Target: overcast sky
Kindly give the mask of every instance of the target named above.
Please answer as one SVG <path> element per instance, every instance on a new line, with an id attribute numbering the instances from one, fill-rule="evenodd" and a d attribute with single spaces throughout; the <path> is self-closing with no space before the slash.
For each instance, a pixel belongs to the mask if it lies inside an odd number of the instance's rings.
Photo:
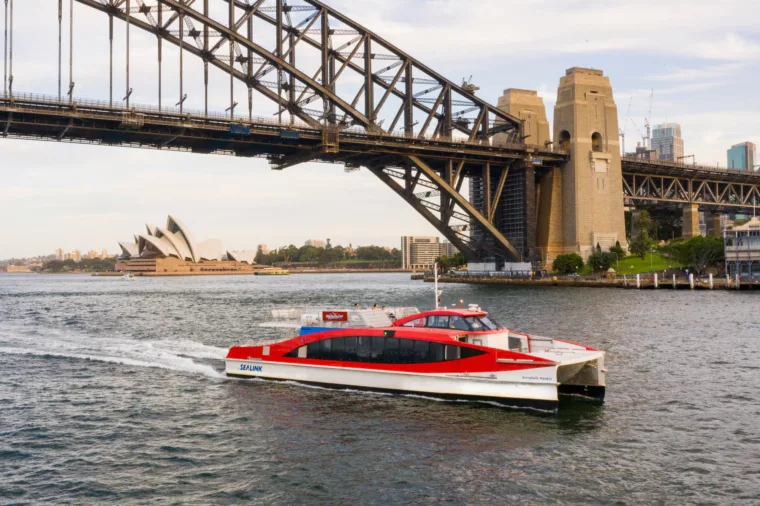
<path id="1" fill-rule="evenodd" d="M 333 0 L 328 3 L 454 81 L 472 75 L 481 97 L 494 104 L 505 88 L 537 89 L 545 100 L 550 122 L 559 79 L 572 65 L 601 69 L 611 78 L 620 117 L 629 150 L 641 136 L 653 89 L 652 124 L 669 121 L 681 123 L 686 154 L 694 154 L 699 163 L 726 165 L 726 149 L 737 142 L 750 141 L 760 144 L 760 109 L 758 87 L 760 75 L 760 4 L 757 0 L 612 0 L 591 2 L 587 0 L 419 0 Z M 261 242 L 274 246 L 303 243 L 308 238 L 331 238 L 334 244 L 377 244 L 398 247 L 401 235 L 433 235 L 437 232 L 402 200 L 367 171 L 345 174 L 341 166 L 307 164 L 281 172 L 272 171 L 264 160 L 0 139 L 0 259 L 52 253 L 56 248 L 118 251 L 117 241 L 129 240 L 148 223 L 163 225 L 169 213 L 180 217 L 194 232 L 197 239 L 220 238 L 227 249 L 251 249 Z M 53 0 L 15 0 L 14 91 L 57 94 L 57 3 Z M 75 7 L 75 96 L 108 99 L 107 17 L 77 3 Z M 155 38 L 132 31 L 134 103 L 155 104 Z M 186 55 L 187 108 L 202 109 L 202 76 L 199 62 Z M 228 104 L 228 80 L 223 74 L 212 75 L 211 109 L 222 112 Z M 116 23 L 117 101 L 123 97 L 123 24 Z M 165 71 L 165 104 L 178 100 L 174 76 Z M 167 48 L 165 69 L 176 66 L 176 51 Z M 246 103 L 243 87 L 235 99 Z"/>

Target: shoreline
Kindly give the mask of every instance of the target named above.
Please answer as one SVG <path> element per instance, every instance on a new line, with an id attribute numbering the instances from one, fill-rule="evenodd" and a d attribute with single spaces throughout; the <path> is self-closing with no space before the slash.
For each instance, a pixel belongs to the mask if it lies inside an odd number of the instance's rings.
<path id="1" fill-rule="evenodd" d="M 740 282 L 738 288 L 733 281 L 726 283 L 725 278 L 714 278 L 712 289 L 708 282 L 695 279 L 693 289 L 688 280 L 677 279 L 675 285 L 672 280 L 660 280 L 656 288 L 651 278 L 641 279 L 639 287 L 637 287 L 636 278 L 626 280 L 622 279 L 608 280 L 562 279 L 541 278 L 537 279 L 521 278 L 490 277 L 439 276 L 438 283 L 463 284 L 480 284 L 537 287 L 611 288 L 642 290 L 727 290 L 760 290 L 760 283 Z M 423 281 L 427 283 L 434 283 L 433 276 L 424 276 Z"/>

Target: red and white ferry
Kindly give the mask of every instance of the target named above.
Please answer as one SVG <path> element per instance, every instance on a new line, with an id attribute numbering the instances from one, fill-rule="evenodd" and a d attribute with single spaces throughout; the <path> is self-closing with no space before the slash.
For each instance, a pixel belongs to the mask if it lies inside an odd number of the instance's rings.
<path id="1" fill-rule="evenodd" d="M 305 314 L 297 313 L 302 321 L 318 322 L 305 333 L 283 341 L 257 345 L 231 347 L 226 359 L 226 375 L 292 381 L 325 387 L 411 394 L 448 399 L 486 401 L 510 407 L 532 407 L 556 412 L 560 394 L 572 394 L 603 400 L 605 391 L 604 351 L 566 341 L 516 332 L 498 324 L 474 304 L 469 309 L 441 308 L 404 317 L 393 322 L 383 311 L 361 310 L 327 311 L 316 312 L 305 320 Z M 317 325 L 337 325 L 332 314 L 341 314 L 341 328 L 324 328 Z M 436 306 L 440 294 L 436 288 Z"/>
<path id="2" fill-rule="evenodd" d="M 384 328 L 360 327 L 318 331 L 271 344 L 231 347 L 226 359 L 226 375 L 292 381 L 325 387 L 423 395 L 437 398 L 488 401 L 511 407 L 532 407 L 556 412 L 560 394 L 573 394 L 603 400 L 605 391 L 604 352 L 567 341 L 517 333 L 496 324 L 481 310 L 445 310 L 425 312 L 398 322 L 398 326 Z M 466 330 L 438 327 L 448 318 L 449 326 L 460 317 L 470 328 Z M 489 323 L 495 328 L 479 329 Z"/>

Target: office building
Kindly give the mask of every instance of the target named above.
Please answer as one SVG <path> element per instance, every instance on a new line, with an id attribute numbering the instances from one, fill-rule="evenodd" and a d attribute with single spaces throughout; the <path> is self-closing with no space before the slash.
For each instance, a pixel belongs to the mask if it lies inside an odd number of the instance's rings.
<path id="1" fill-rule="evenodd" d="M 403 236 L 401 240 L 402 264 L 402 269 L 431 269 L 437 258 L 443 256 L 454 256 L 457 252 L 456 248 L 450 243 L 446 241 L 441 242 L 440 237 L 428 236 Z"/>
<path id="2" fill-rule="evenodd" d="M 103 259 L 105 259 L 109 257 L 109 255 L 107 249 L 103 249 L 101 252 L 100 257 Z"/>
<path id="3" fill-rule="evenodd" d="M 305 242 L 304 246 L 310 246 L 318 248 L 325 248 L 326 244 L 326 242 L 322 240 L 314 239 L 310 239 L 306 241 Z"/>
<path id="4" fill-rule="evenodd" d="M 71 253 L 71 259 L 75 261 L 76 262 L 81 262 L 82 256 L 81 252 L 78 250 L 73 250 Z"/>
<path id="5" fill-rule="evenodd" d="M 756 151 L 756 144 L 749 142 L 745 142 L 732 146 L 727 152 L 727 169 L 738 170 L 753 171 L 756 164 L 756 159 L 755 155 Z"/>
<path id="6" fill-rule="evenodd" d="M 654 126 L 652 134 L 651 145 L 651 149 L 655 149 L 659 154 L 659 160 L 681 162 L 684 155 L 684 144 L 681 135 L 681 128 L 679 124 L 673 123 L 667 123 Z"/>
<path id="7" fill-rule="evenodd" d="M 88 258 L 91 259 L 96 259 L 100 258 L 100 256 L 97 251 L 93 250 L 90 250 L 87 255 Z"/>
<path id="8" fill-rule="evenodd" d="M 59 261 L 63 261 L 65 258 L 65 254 L 63 250 L 64 249 L 58 248 L 55 252 L 55 259 Z"/>

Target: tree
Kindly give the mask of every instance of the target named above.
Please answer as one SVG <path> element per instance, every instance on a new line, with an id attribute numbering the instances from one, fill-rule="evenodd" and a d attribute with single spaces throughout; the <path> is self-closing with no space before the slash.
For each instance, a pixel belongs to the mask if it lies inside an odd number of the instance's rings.
<path id="1" fill-rule="evenodd" d="M 616 259 L 619 260 L 623 259 L 625 256 L 625 251 L 618 240 L 615 245 L 610 247 L 609 250 L 612 253 L 616 255 Z"/>
<path id="2" fill-rule="evenodd" d="M 452 258 L 451 256 L 452 262 L 452 266 L 454 267 L 458 267 L 466 265 L 467 263 L 465 255 L 461 252 L 457 252 Z"/>
<path id="3" fill-rule="evenodd" d="M 436 258 L 435 262 L 438 263 L 440 271 L 444 273 L 449 271 L 450 270 L 452 265 L 451 258 L 447 256 L 441 256 L 437 258 Z"/>
<path id="4" fill-rule="evenodd" d="M 670 249 L 678 262 L 685 266 L 689 266 L 698 275 L 704 274 L 707 269 L 711 267 L 721 267 L 725 257 L 723 238 L 696 236 L 685 241 L 673 244 Z"/>
<path id="5" fill-rule="evenodd" d="M 557 256 L 552 265 L 552 270 L 560 274 L 570 274 L 576 272 L 584 266 L 583 259 L 578 254 L 571 253 Z"/>
<path id="6" fill-rule="evenodd" d="M 646 210 L 639 211 L 639 217 L 635 224 L 638 229 L 636 235 L 630 240 L 629 248 L 631 252 L 639 256 L 643 260 L 653 244 L 650 236 L 650 232 L 653 226 L 653 222 L 649 214 Z"/>
<path id="7" fill-rule="evenodd" d="M 604 272 L 608 270 L 615 262 L 615 255 L 610 252 L 603 252 L 599 251 L 590 255 L 588 259 L 588 263 L 593 269 L 595 271 L 600 272 L 598 271 Z"/>

